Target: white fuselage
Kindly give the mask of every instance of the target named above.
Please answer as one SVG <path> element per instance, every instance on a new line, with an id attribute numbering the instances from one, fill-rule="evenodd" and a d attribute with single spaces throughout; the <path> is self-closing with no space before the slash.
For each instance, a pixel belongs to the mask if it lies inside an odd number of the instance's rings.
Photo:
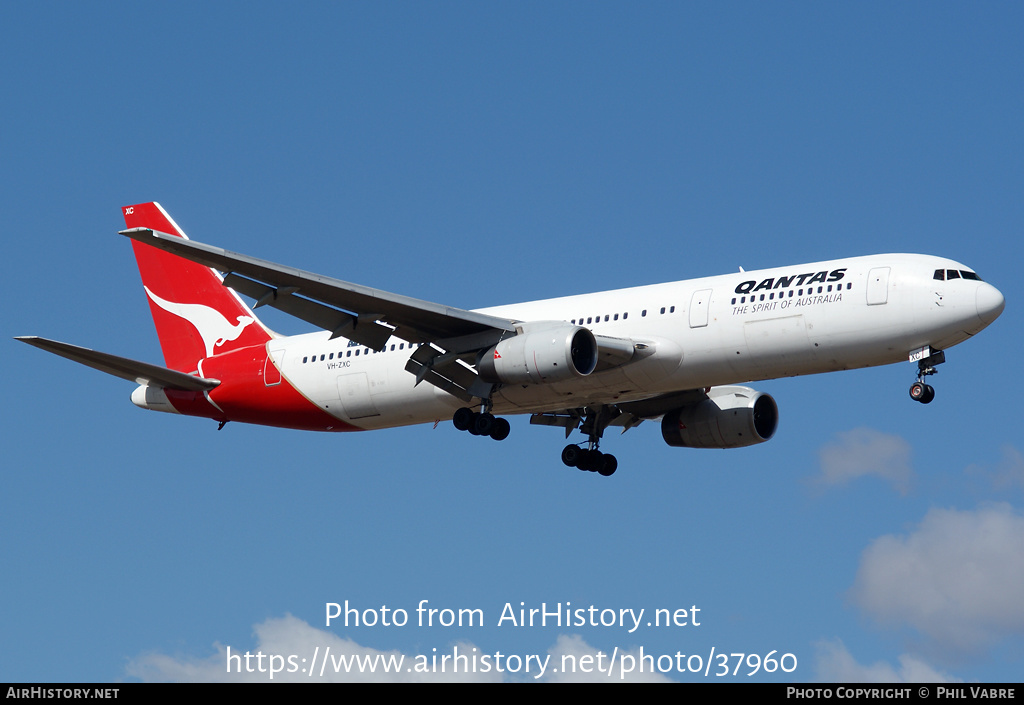
<path id="1" fill-rule="evenodd" d="M 563 321 L 586 327 L 597 336 L 629 340 L 647 347 L 628 364 L 557 383 L 501 386 L 493 397 L 495 414 L 536 413 L 639 400 L 672 392 L 743 382 L 874 366 L 907 360 L 909 353 L 925 346 L 941 350 L 965 340 L 989 324 L 1002 310 L 1003 298 L 992 285 L 973 279 L 935 279 L 936 270 L 973 273 L 960 263 L 931 255 L 889 254 L 842 259 L 494 307 L 480 312 L 520 321 Z M 405 367 L 413 346 L 393 337 L 382 353 L 321 332 L 273 340 L 267 347 L 290 384 L 322 409 L 357 428 L 374 429 L 447 419 L 463 402 L 429 384 L 418 384 Z"/>

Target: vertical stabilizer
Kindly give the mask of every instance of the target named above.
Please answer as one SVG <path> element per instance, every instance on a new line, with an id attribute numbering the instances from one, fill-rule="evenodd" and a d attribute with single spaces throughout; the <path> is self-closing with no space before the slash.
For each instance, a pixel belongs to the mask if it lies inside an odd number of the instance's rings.
<path id="1" fill-rule="evenodd" d="M 221 277 L 216 271 L 133 240 L 132 244 L 166 364 L 169 368 L 185 372 L 194 372 L 202 359 L 243 347 L 264 344 L 273 337 L 235 292 L 223 285 Z M 183 232 L 158 203 L 152 202 L 124 207 L 123 212 L 127 228 L 146 228 L 188 239 Z"/>

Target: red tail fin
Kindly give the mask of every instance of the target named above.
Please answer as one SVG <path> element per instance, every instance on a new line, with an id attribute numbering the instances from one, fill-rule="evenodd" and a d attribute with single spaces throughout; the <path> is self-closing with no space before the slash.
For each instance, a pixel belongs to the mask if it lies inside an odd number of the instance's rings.
<path id="1" fill-rule="evenodd" d="M 185 372 L 195 371 L 201 359 L 242 347 L 265 344 L 272 336 L 235 292 L 223 285 L 220 275 L 212 269 L 186 260 L 133 240 L 133 247 L 166 363 L 169 368 Z M 186 238 L 183 232 L 158 203 L 153 202 L 123 207 L 127 228 L 141 227 Z"/>

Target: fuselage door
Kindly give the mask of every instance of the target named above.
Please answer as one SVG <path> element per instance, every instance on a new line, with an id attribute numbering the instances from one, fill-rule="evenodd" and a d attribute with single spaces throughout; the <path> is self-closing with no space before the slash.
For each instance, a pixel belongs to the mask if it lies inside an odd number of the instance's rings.
<path id="1" fill-rule="evenodd" d="M 868 277 L 867 290 L 867 305 L 878 305 L 887 303 L 887 297 L 890 271 L 890 267 L 878 267 L 870 270 Z"/>
<path id="2" fill-rule="evenodd" d="M 689 323 L 691 328 L 696 328 L 708 326 L 709 314 L 709 303 L 712 291 L 711 289 L 704 289 L 694 293 L 691 298 L 689 314 Z"/>
<path id="3" fill-rule="evenodd" d="M 337 382 L 340 400 L 348 418 L 355 419 L 380 415 L 371 398 L 369 382 L 366 373 L 358 372 L 339 376 Z"/>
<path id="4" fill-rule="evenodd" d="M 276 349 L 270 351 L 265 361 L 263 375 L 265 386 L 272 386 L 280 384 L 282 378 L 281 373 L 281 369 L 285 353 L 284 349 Z"/>

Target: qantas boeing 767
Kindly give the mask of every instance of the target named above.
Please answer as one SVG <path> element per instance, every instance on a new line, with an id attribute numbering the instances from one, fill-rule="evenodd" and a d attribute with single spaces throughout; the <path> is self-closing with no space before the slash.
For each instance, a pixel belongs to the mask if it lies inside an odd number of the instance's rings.
<path id="1" fill-rule="evenodd" d="M 628 429 L 648 419 L 660 419 L 663 438 L 671 446 L 729 449 L 767 441 L 775 433 L 779 412 L 772 397 L 736 383 L 883 365 L 909 359 L 919 367 L 909 396 L 925 404 L 935 396 L 926 379 L 944 359 L 944 350 L 971 337 L 994 321 L 1004 309 L 1004 296 L 965 265 L 939 257 L 908 254 L 871 255 L 468 311 L 423 301 L 317 275 L 190 241 L 158 203 L 146 203 L 122 209 L 163 352 L 166 368 L 37 337 L 20 340 L 138 384 L 131 401 L 142 408 L 229 421 L 320 431 L 349 431 L 379 429 L 452 418 L 457 429 L 502 441 L 509 433 L 508 420 L 494 414 L 530 414 L 530 423 L 582 431 L 587 441 L 565 446 L 561 458 L 566 465 L 611 476 L 617 466 L 616 458 L 597 449 L 609 425 Z M 309 322 L 323 331 L 283 338 L 264 326 L 236 292 Z"/>

